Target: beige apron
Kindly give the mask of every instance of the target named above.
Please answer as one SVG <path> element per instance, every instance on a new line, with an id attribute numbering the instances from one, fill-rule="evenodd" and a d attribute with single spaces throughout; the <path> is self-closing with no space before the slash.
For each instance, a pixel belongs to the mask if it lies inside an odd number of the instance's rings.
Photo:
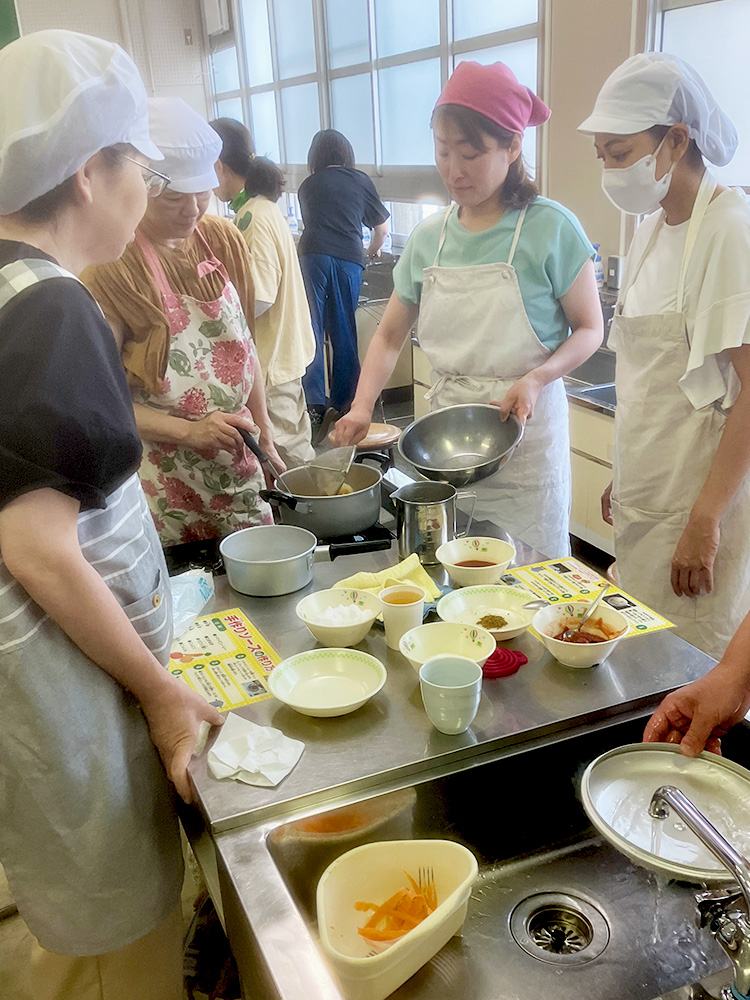
<path id="1" fill-rule="evenodd" d="M 507 262 L 459 267 L 439 267 L 439 257 L 445 241 L 448 218 L 455 206 L 446 212 L 434 265 L 425 269 L 419 320 L 419 341 L 433 368 L 432 387 L 427 394 L 433 409 L 465 402 L 499 402 L 516 380 L 543 363 L 553 353 L 540 342 L 527 317 L 513 260 L 527 210 L 520 213 Z M 527 421 L 523 439 L 509 463 L 495 475 L 472 486 L 478 494 L 475 519 L 491 519 L 512 534 L 553 558 L 569 554 L 570 470 L 567 398 L 561 378 L 541 390 L 531 419 Z"/>
<path id="2" fill-rule="evenodd" d="M 617 402 L 612 510 L 618 571 L 622 587 L 678 625 L 677 634 L 718 660 L 750 607 L 750 477 L 746 477 L 721 521 L 721 542 L 714 566 L 714 588 L 711 594 L 692 598 L 675 596 L 671 586 L 671 561 L 691 510 L 705 482 L 728 417 L 716 403 L 696 410 L 678 384 L 687 367 L 690 349 L 684 307 L 685 276 L 698 231 L 717 184 L 706 171 L 699 190 L 689 224 L 679 279 L 676 312 L 632 317 L 621 316 L 626 293 L 635 281 L 664 221 L 663 213 L 618 302 L 609 344 L 617 353 L 616 382 Z"/>

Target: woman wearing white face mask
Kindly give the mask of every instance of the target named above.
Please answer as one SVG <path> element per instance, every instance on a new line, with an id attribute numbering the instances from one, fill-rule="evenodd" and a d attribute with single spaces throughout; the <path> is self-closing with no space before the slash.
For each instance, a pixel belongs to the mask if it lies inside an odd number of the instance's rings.
<path id="1" fill-rule="evenodd" d="M 579 129 L 594 136 L 597 153 L 604 163 L 603 189 L 613 203 L 630 214 L 654 213 L 639 227 L 631 246 L 609 343 L 617 355 L 616 380 L 617 400 L 614 480 L 603 500 L 603 516 L 614 525 L 617 563 L 622 586 L 675 622 L 682 637 L 719 659 L 750 605 L 750 359 L 750 206 L 741 195 L 718 184 L 705 167 L 704 157 L 719 166 L 729 162 L 737 146 L 736 132 L 696 72 L 681 60 L 658 52 L 632 56 L 605 81 L 592 114 Z"/>

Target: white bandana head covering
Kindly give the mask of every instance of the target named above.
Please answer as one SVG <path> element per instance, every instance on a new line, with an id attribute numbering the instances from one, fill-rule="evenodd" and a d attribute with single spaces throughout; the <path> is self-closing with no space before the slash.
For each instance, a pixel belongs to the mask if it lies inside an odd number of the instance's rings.
<path id="1" fill-rule="evenodd" d="M 127 142 L 150 160 L 161 160 L 161 154 L 149 139 L 146 91 L 134 62 L 120 46 L 85 34 L 56 29 L 36 32 L 16 40 L 0 51 L 0 182 L 0 215 L 10 214 L 60 185 L 102 148 Z"/>
<path id="2" fill-rule="evenodd" d="M 719 167 L 730 161 L 737 147 L 738 139 L 735 127 L 719 106 L 699 74 L 688 64 L 679 58 L 665 53 L 650 52 L 632 56 L 615 70 L 605 82 L 596 100 L 593 112 L 577 129 L 584 133 L 631 134 L 644 131 L 656 125 L 685 124 L 702 154 Z"/>
<path id="3" fill-rule="evenodd" d="M 180 98 L 153 98 L 149 100 L 149 119 L 151 136 L 165 158 L 159 169 L 170 177 L 169 191 L 194 194 L 211 190 L 219 185 L 214 166 L 222 151 L 222 140 L 205 119 Z"/>

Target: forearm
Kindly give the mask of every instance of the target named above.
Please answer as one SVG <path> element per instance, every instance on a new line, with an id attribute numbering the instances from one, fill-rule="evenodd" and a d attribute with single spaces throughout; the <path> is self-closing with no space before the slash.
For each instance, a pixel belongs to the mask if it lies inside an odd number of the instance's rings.
<path id="1" fill-rule="evenodd" d="M 263 376 L 260 368 L 260 364 L 257 360 L 252 389 L 248 396 L 247 405 L 251 412 L 253 420 L 257 427 L 261 436 L 273 437 L 272 427 L 267 407 Z"/>
<path id="2" fill-rule="evenodd" d="M 362 368 L 352 408 L 361 408 L 371 411 L 394 369 L 409 334 L 418 316 L 418 306 L 405 304 L 400 301 L 394 291 L 387 305 L 382 319 L 369 346 Z"/>
<path id="3" fill-rule="evenodd" d="M 595 352 L 602 342 L 602 328 L 597 326 L 583 326 L 576 329 L 565 341 L 543 364 L 532 370 L 529 374 L 535 376 L 543 386 L 567 374 L 581 364 Z"/>
<path id="4" fill-rule="evenodd" d="M 374 227 L 371 233 L 371 237 L 368 252 L 371 256 L 375 256 L 383 246 L 388 232 L 388 224 L 384 223 Z"/>
<path id="5" fill-rule="evenodd" d="M 135 416 L 136 425 L 139 435 L 143 440 L 162 443 L 185 445 L 189 441 L 192 422 L 187 419 L 166 414 L 144 405 L 135 403 L 133 407 Z"/>
<path id="6" fill-rule="evenodd" d="M 692 509 L 690 519 L 697 523 L 719 523 L 750 468 L 750 436 L 747 432 L 750 420 L 750 386 L 743 386 L 731 410 L 705 482 Z"/>

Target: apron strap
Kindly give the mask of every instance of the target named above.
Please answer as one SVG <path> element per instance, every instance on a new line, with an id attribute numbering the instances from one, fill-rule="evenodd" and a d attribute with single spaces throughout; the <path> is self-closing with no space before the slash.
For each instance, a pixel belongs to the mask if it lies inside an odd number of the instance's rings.
<path id="1" fill-rule="evenodd" d="M 196 227 L 195 233 L 201 243 L 206 251 L 208 256 L 206 260 L 200 262 L 197 266 L 198 277 L 201 278 L 210 273 L 217 271 L 223 278 L 225 285 L 231 281 L 223 263 L 217 259 L 209 243 L 200 229 Z"/>
<path id="2" fill-rule="evenodd" d="M 445 241 L 448 218 L 453 210 L 458 207 L 455 205 L 451 205 L 445 212 L 440 234 L 439 241 L 435 257 L 433 262 L 433 266 L 438 266 L 439 258 L 441 252 Z"/>
<path id="3" fill-rule="evenodd" d="M 181 301 L 170 285 L 162 264 L 151 241 L 136 228 L 135 241 L 154 279 L 156 285 L 161 295 L 165 311 L 165 317 L 171 336 L 178 328 L 177 319 L 181 310 Z"/>
<path id="4" fill-rule="evenodd" d="M 525 217 L 528 206 L 524 206 L 520 213 L 515 229 L 507 264 L 512 266 L 515 253 L 519 239 L 521 230 Z"/>

